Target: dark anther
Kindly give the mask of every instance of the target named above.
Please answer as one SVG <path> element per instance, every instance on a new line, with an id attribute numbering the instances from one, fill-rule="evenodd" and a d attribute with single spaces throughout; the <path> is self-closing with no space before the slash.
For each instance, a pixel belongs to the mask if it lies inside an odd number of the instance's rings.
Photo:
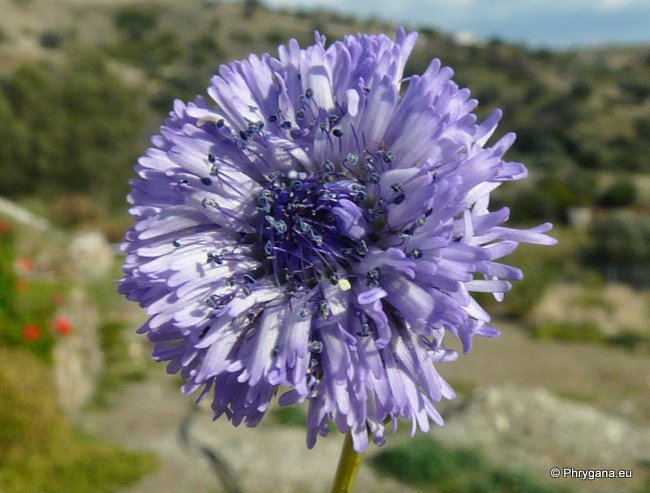
<path id="1" fill-rule="evenodd" d="M 368 253 L 368 249 L 365 240 L 361 240 L 356 246 L 356 250 L 359 255 L 365 255 Z"/>
<path id="2" fill-rule="evenodd" d="M 323 348 L 323 343 L 320 341 L 313 341 L 309 344 L 309 348 L 310 352 L 313 352 L 319 354 L 322 352 Z"/>
<path id="3" fill-rule="evenodd" d="M 431 208 L 426 211 L 425 211 L 424 215 L 425 217 L 429 217 L 433 212 L 433 209 Z"/>
<path id="4" fill-rule="evenodd" d="M 366 337 L 370 335 L 370 327 L 368 323 L 362 323 L 361 326 L 361 330 L 356 334 L 362 337 Z"/>
<path id="5" fill-rule="evenodd" d="M 306 98 L 310 99 L 313 95 L 313 90 L 311 88 L 307 88 L 309 89 L 306 89 L 305 94 Z"/>
<path id="6" fill-rule="evenodd" d="M 273 349 L 272 351 L 272 355 L 275 356 L 277 356 L 280 352 L 280 347 L 276 345 Z"/>
<path id="7" fill-rule="evenodd" d="M 246 285 L 242 288 L 242 290 L 245 296 L 249 296 L 252 294 L 252 290 L 250 286 Z"/>
<path id="8" fill-rule="evenodd" d="M 247 135 L 250 136 L 258 133 L 262 131 L 264 127 L 264 123 L 260 121 L 261 122 L 249 122 L 248 124 L 248 128 Z"/>
<path id="9" fill-rule="evenodd" d="M 266 242 L 264 246 L 264 250 L 267 255 L 272 255 L 273 253 L 273 247 L 271 242 L 270 240 Z"/>
<path id="10" fill-rule="evenodd" d="M 291 186 L 294 190 L 299 191 L 302 189 L 303 183 L 301 180 L 294 180 L 291 182 Z"/>
<path id="11" fill-rule="evenodd" d="M 334 114 L 330 114 L 328 117 L 328 121 L 331 126 L 335 125 L 339 120 L 340 119 L 339 116 L 338 116 Z"/>
<path id="12" fill-rule="evenodd" d="M 330 313 L 330 308 L 328 302 L 325 300 L 321 300 L 318 305 L 319 311 L 321 318 L 326 319 L 329 317 Z"/>
<path id="13" fill-rule="evenodd" d="M 248 274 L 244 274 L 242 277 L 245 283 L 252 284 L 256 282 L 254 278 L 250 275 Z"/>
<path id="14" fill-rule="evenodd" d="M 374 184 L 379 183 L 380 179 L 380 175 L 379 174 L 375 172 L 371 172 L 368 176 L 368 180 L 372 183 Z"/>
<path id="15" fill-rule="evenodd" d="M 391 189 L 396 192 L 400 192 L 402 189 L 402 184 L 400 183 L 395 183 L 391 185 Z"/>
<path id="16" fill-rule="evenodd" d="M 335 128 L 332 132 L 333 135 L 338 138 L 339 136 L 340 138 L 343 134 L 343 133 L 339 128 Z"/>
<path id="17" fill-rule="evenodd" d="M 216 161 L 216 156 L 212 153 L 208 153 L 208 159 L 209 163 L 214 164 Z"/>
<path id="18" fill-rule="evenodd" d="M 414 259 L 418 259 L 422 257 L 422 250 L 421 250 L 417 248 L 415 249 L 414 249 L 409 253 L 409 257 L 413 258 Z"/>
<path id="19" fill-rule="evenodd" d="M 395 157 L 394 153 L 391 151 L 386 151 L 383 156 L 383 159 L 385 163 L 390 163 L 390 162 L 394 161 Z"/>
<path id="20" fill-rule="evenodd" d="M 454 242 L 460 242 L 462 240 L 462 236 L 458 235 L 460 236 L 454 236 L 453 241 Z"/>
<path id="21" fill-rule="evenodd" d="M 375 288 L 379 286 L 379 280 L 381 276 L 381 273 L 379 268 L 375 268 L 367 272 L 366 277 L 367 275 L 367 283 L 368 287 L 373 288 Z"/>
<path id="22" fill-rule="evenodd" d="M 223 265 L 223 260 L 221 256 L 217 254 L 209 252 L 207 254 L 207 262 L 210 263 L 210 262 L 214 262 L 219 265 Z"/>
<path id="23" fill-rule="evenodd" d="M 212 184 L 212 180 L 208 177 L 202 177 L 200 180 L 202 184 L 206 186 L 210 186 Z"/>
<path id="24" fill-rule="evenodd" d="M 329 277 L 330 282 L 332 285 L 336 285 L 339 281 L 339 277 L 338 273 L 334 272 Z"/>
<path id="25" fill-rule="evenodd" d="M 219 119 L 217 123 L 216 124 L 217 128 L 221 128 L 223 127 L 225 123 L 224 119 Z"/>
<path id="26" fill-rule="evenodd" d="M 380 208 L 384 207 L 385 206 L 387 201 L 386 200 L 384 197 L 380 197 L 377 202 L 377 206 Z"/>
<path id="27" fill-rule="evenodd" d="M 404 193 L 400 193 L 394 198 L 392 202 L 395 204 L 400 204 L 404 201 L 406 197 Z"/>
<path id="28" fill-rule="evenodd" d="M 299 318 L 302 320 L 307 320 L 311 318 L 311 311 L 307 308 L 302 308 L 299 314 Z"/>
<path id="29" fill-rule="evenodd" d="M 280 126 L 281 128 L 286 129 L 290 129 L 292 125 L 290 121 L 286 120 L 280 124 Z"/>
<path id="30" fill-rule="evenodd" d="M 242 130 L 239 133 L 241 139 L 245 141 L 246 140 L 248 139 L 248 136 L 246 132 Z"/>
<path id="31" fill-rule="evenodd" d="M 207 333 L 210 328 L 209 324 L 208 326 L 204 327 L 199 335 L 199 339 L 202 339 Z"/>
<path id="32" fill-rule="evenodd" d="M 296 113 L 296 118 L 299 119 L 303 119 L 305 115 L 304 111 L 302 110 L 298 110 Z"/>
<path id="33" fill-rule="evenodd" d="M 177 240 L 173 240 L 172 243 L 173 246 L 177 248 L 181 246 L 181 243 Z"/>
<path id="34" fill-rule="evenodd" d="M 272 115 L 270 115 L 269 120 L 272 123 L 276 122 L 278 120 L 278 116 L 274 114 Z"/>

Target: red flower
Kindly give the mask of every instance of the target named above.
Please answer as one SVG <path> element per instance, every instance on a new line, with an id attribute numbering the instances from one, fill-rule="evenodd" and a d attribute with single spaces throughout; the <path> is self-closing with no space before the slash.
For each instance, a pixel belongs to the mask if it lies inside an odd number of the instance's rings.
<path id="1" fill-rule="evenodd" d="M 9 222 L 5 221 L 0 221 L 0 234 L 6 234 L 10 232 L 11 230 L 11 226 Z"/>
<path id="2" fill-rule="evenodd" d="M 34 324 L 26 324 L 23 328 L 23 333 L 24 339 L 30 342 L 34 342 L 41 338 L 41 331 L 40 327 Z"/>
<path id="3" fill-rule="evenodd" d="M 26 274 L 30 273 L 34 271 L 34 262 L 32 258 L 25 256 L 21 256 L 17 261 L 17 266 L 19 271 Z"/>
<path id="4" fill-rule="evenodd" d="M 73 330 L 73 326 L 71 322 L 66 316 L 60 316 L 55 318 L 53 323 L 54 329 L 59 335 L 63 336 L 67 336 L 71 334 Z"/>

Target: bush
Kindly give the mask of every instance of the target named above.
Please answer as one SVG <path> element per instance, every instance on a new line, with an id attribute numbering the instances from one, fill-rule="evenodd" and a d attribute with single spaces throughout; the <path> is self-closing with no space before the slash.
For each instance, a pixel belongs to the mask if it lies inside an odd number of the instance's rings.
<path id="1" fill-rule="evenodd" d="M 114 16 L 114 24 L 117 29 L 125 33 L 131 40 L 141 40 L 144 35 L 155 28 L 158 20 L 155 12 L 145 8 L 134 6 L 130 6 L 118 11 Z"/>
<path id="2" fill-rule="evenodd" d="M 538 338 L 543 339 L 550 339 L 568 341 L 576 341 L 601 343 L 606 341 L 606 337 L 602 332 L 599 327 L 592 323 L 587 322 L 580 324 L 574 324 L 557 322 L 542 325 L 533 329 L 533 335 Z"/>
<path id="3" fill-rule="evenodd" d="M 41 47 L 49 49 L 57 49 L 61 47 L 63 43 L 63 38 L 60 34 L 53 32 L 49 31 L 43 33 L 40 37 L 39 43 Z"/>
<path id="4" fill-rule="evenodd" d="M 611 213 L 594 221 L 589 231 L 590 243 L 582 252 L 583 262 L 601 271 L 608 281 L 621 281 L 640 286 L 650 286 L 650 217 L 644 216 L 637 216 L 623 211 L 615 213 Z"/>
<path id="5" fill-rule="evenodd" d="M 86 193 L 92 195 L 96 203 L 103 207 L 123 204 L 133 163 L 141 151 L 139 133 L 143 119 L 142 101 L 135 90 L 124 85 L 94 53 L 80 53 L 67 59 L 64 65 L 56 68 L 35 63 L 24 64 L 0 86 L 0 171 L 0 193 L 13 198 L 38 193 L 50 197 L 65 193 Z"/>
<path id="6" fill-rule="evenodd" d="M 468 449 L 449 450 L 436 441 L 428 437 L 419 437 L 381 452 L 371 459 L 370 464 L 378 473 L 391 476 L 400 481 L 441 493 L 507 493 L 516 492 L 539 493 L 551 493 L 566 490 L 544 485 L 523 472 L 491 468 L 477 451 Z"/>
<path id="7" fill-rule="evenodd" d="M 638 197 L 638 190 L 636 186 L 632 181 L 624 179 L 619 179 L 611 185 L 602 193 L 598 199 L 598 205 L 607 208 L 613 208 L 630 206 L 635 203 Z"/>

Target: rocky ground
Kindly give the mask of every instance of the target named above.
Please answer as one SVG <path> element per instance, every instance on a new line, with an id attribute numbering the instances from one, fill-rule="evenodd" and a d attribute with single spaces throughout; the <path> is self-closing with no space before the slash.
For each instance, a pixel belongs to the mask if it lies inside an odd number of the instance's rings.
<path id="1" fill-rule="evenodd" d="M 634 479 L 582 481 L 575 478 L 563 483 L 579 491 L 641 491 L 646 470 L 638 463 L 650 459 L 650 404 L 647 398 L 650 387 L 650 369 L 646 355 L 629 353 L 607 347 L 531 340 L 516 328 L 503 326 L 503 336 L 495 340 L 479 340 L 472 354 L 442 368 L 443 372 L 462 392 L 459 399 L 443 407 L 448 422 L 445 427 L 433 430 L 432 435 L 447 445 L 479 447 L 494 464 L 524 467 L 541 479 L 546 479 L 551 466 L 608 469 L 632 468 Z M 235 428 L 223 419 L 213 423 L 209 411 L 203 406 L 193 412 L 192 400 L 180 394 L 177 380 L 164 374 L 163 366 L 156 366 L 145 380 L 128 384 L 113 396 L 113 405 L 106 410 L 85 412 L 79 420 L 85 430 L 132 448 L 152 450 L 160 456 L 161 465 L 158 470 L 124 493 L 220 492 L 227 491 L 214 472 L 223 462 L 244 493 L 316 493 L 328 491 L 341 444 L 341 436 L 335 435 L 321 441 L 309 452 L 304 445 L 304 429 L 277 425 L 268 420 L 255 429 Z M 370 493 L 409 492 L 402 484 L 376 476 L 370 468 L 363 466 L 356 490 Z M 211 463 L 197 447 L 203 444 L 216 454 L 217 463 Z M 190 447 L 181 440 L 179 426 L 186 421 Z M 400 432 L 393 442 L 407 440 L 405 434 Z M 377 448 L 371 448 L 369 454 L 377 453 Z"/>

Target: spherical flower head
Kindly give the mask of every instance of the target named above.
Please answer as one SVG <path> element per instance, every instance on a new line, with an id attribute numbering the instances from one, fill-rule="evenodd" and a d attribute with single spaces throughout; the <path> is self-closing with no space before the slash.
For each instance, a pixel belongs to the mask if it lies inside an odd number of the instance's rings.
<path id="1" fill-rule="evenodd" d="M 472 297 L 473 292 L 491 292 L 499 299 L 522 274 L 519 269 L 497 262 L 523 242 L 553 245 L 548 223 L 528 230 L 507 229 L 508 208 L 488 211 L 489 194 L 503 182 L 525 178 L 525 166 L 502 158 L 515 139 L 510 133 L 491 146 L 486 145 L 501 118 L 498 110 L 480 125 L 472 111 L 478 103 L 452 81 L 452 70 L 434 60 L 424 74 L 403 79 L 403 69 L 417 37 L 399 29 L 395 42 L 385 35 L 350 35 L 326 48 L 324 38 L 316 34 L 316 44 L 302 50 L 294 39 L 279 48 L 278 59 L 267 54 L 222 66 L 208 88 L 209 100 L 201 97 L 191 104 L 175 101 L 173 111 L 145 156 L 139 160 L 130 198 L 136 225 L 129 230 L 122 248 L 127 254 L 120 291 L 146 309 L 151 319 L 140 329 L 154 344 L 153 356 L 185 379 L 184 392 L 200 391 L 199 399 L 211 394 L 215 418 L 224 415 L 235 424 L 257 425 L 279 391 L 281 406 L 309 401 L 307 443 L 312 448 L 318 435 L 327 435 L 331 420 L 341 432 L 351 432 L 356 451 L 365 450 L 370 436 L 378 444 L 384 443 L 386 423 L 402 418 L 412 419 L 413 429 L 428 430 L 430 422 L 443 423 L 433 403 L 455 396 L 434 365 L 457 357 L 443 345 L 445 333 L 460 338 L 465 352 L 470 351 L 473 336 L 497 336 L 488 315 Z"/>

